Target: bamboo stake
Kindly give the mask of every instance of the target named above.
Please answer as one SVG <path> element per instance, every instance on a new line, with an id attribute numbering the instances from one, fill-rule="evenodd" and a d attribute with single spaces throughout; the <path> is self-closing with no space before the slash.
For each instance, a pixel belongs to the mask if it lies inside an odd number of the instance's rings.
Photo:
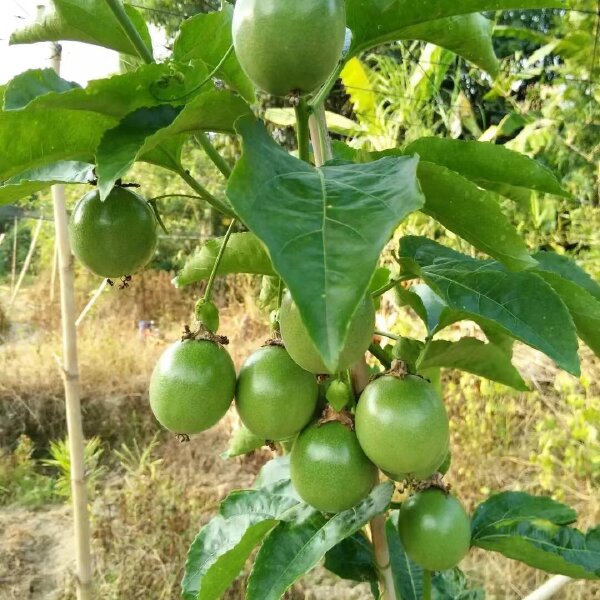
<path id="1" fill-rule="evenodd" d="M 546 600 L 550 598 L 573 580 L 567 576 L 559 575 L 553 577 L 547 581 L 539 588 L 524 598 L 523 600 Z"/>
<path id="2" fill-rule="evenodd" d="M 14 290 L 16 274 L 17 251 L 18 247 L 18 217 L 15 216 L 14 221 L 13 234 L 14 232 L 13 243 L 12 265 L 11 268 L 11 295 Z"/>
<path id="3" fill-rule="evenodd" d="M 376 563 L 378 569 L 380 593 L 381 600 L 396 600 L 396 594 L 385 528 L 385 514 L 380 514 L 373 518 L 369 525 Z M 319 167 L 332 158 L 331 142 L 326 124 L 324 105 L 313 106 L 313 113 L 309 118 L 309 129 L 315 162 L 315 166 Z M 354 364 L 351 370 L 352 385 L 357 395 L 367 386 L 369 379 L 368 367 L 364 358 Z"/>
<path id="4" fill-rule="evenodd" d="M 85 475 L 84 452 L 84 441 L 81 414 L 77 346 L 75 293 L 74 288 L 74 268 L 68 232 L 64 185 L 54 185 L 52 189 L 55 231 L 59 269 L 63 350 L 62 365 L 62 373 L 65 392 L 66 415 L 70 458 L 71 485 L 76 553 L 76 583 L 78 600 L 92 600 L 91 585 L 92 576 L 87 492 Z M 56 73 L 60 73 L 61 47 L 57 44 L 52 44 L 53 50 L 51 64 Z"/>
<path id="5" fill-rule="evenodd" d="M 55 299 L 56 278 L 58 269 L 58 245 L 55 239 L 54 243 L 53 256 L 52 269 L 50 283 L 50 303 L 53 304 Z"/>
<path id="6" fill-rule="evenodd" d="M 15 286 L 12 292 L 8 307 L 9 312 L 13 306 L 25 276 L 29 268 L 35 249 L 40 232 L 43 224 L 43 220 L 38 220 L 38 221 L 31 240 L 29 249 Z"/>
<path id="7" fill-rule="evenodd" d="M 95 304 L 101 295 L 108 284 L 108 279 L 103 279 L 101 284 L 96 290 L 90 299 L 87 304 L 81 312 L 75 323 L 75 327 L 79 327 L 82 322 L 91 309 Z"/>

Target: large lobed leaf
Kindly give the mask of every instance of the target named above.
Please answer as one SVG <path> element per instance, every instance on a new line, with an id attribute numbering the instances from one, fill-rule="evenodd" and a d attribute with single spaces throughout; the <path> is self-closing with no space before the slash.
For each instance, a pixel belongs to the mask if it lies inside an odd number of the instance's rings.
<path id="1" fill-rule="evenodd" d="M 265 247 L 253 233 L 247 232 L 243 233 L 235 233 L 231 235 L 217 271 L 218 276 L 233 273 L 245 273 L 272 276 L 276 275 Z M 184 266 L 173 281 L 177 288 L 201 281 L 209 277 L 219 251 L 222 245 L 223 238 L 218 238 L 203 243 L 196 253 L 187 260 Z"/>
<path id="2" fill-rule="evenodd" d="M 298 307 L 308 331 L 328 368 L 335 372 L 350 319 L 367 290 L 381 251 L 400 222 L 410 213 L 424 205 L 416 177 L 417 158 L 389 157 L 368 164 L 334 163 L 318 169 L 289 155 L 272 140 L 262 124 L 251 118 L 243 118 L 236 125 L 243 140 L 244 154 L 237 164 L 229 181 L 227 194 L 233 207 L 244 222 L 268 248 L 274 267 L 287 285 Z"/>
<path id="3" fill-rule="evenodd" d="M 87 184 L 94 180 L 93 165 L 84 162 L 68 161 L 62 161 L 21 173 L 4 182 L 0 187 L 0 205 L 17 200 L 43 190 L 51 185 L 60 183 L 67 184 Z"/>
<path id="4" fill-rule="evenodd" d="M 492 323 L 493 327 L 543 352 L 570 373 L 579 374 L 579 362 L 577 352 L 577 340 L 573 320 L 560 296 L 538 275 L 529 271 L 514 273 L 507 271 L 499 262 L 474 259 L 444 247 L 426 238 L 407 236 L 401 240 L 399 257 L 403 272 L 423 279 L 453 312 L 452 318 L 472 318 L 483 325 Z"/>
<path id="5" fill-rule="evenodd" d="M 249 579 L 246 597 L 249 600 L 279 600 L 290 586 L 307 572 L 316 566 L 326 553 L 342 540 L 356 533 L 375 516 L 385 510 L 391 499 L 394 485 L 390 482 L 376 486 L 370 495 L 353 508 L 339 513 L 328 519 L 319 513 L 307 514 L 303 519 L 284 521 L 277 525 L 266 539 L 259 551 Z"/>
<path id="6" fill-rule="evenodd" d="M 445 0 L 423 0 L 417 3 L 412 0 L 378 0 L 367 2 L 363 0 L 346 0 L 347 21 L 353 35 L 350 51 L 351 56 L 380 44 L 401 39 L 403 30 L 409 27 L 444 18 L 486 11 L 513 9 L 559 8 L 567 6 L 563 0 L 463 0 L 459 2 L 449 2 Z"/>
<path id="7" fill-rule="evenodd" d="M 522 492 L 504 492 L 491 497 L 477 507 L 472 520 L 472 544 L 487 550 L 496 551 L 534 567 L 552 573 L 561 574 L 576 578 L 593 579 L 600 579 L 600 527 L 591 530 L 586 534 L 567 526 L 575 520 L 576 514 L 572 509 L 549 498 L 531 496 Z"/>
<path id="8" fill-rule="evenodd" d="M 79 0 L 75 2 L 71 0 L 50 0 L 50 9 L 44 16 L 41 22 L 30 25 L 13 33 L 10 38 L 10 44 L 26 44 L 47 41 L 60 41 L 67 40 L 83 42 L 106 47 L 125 54 L 138 55 L 138 52 L 122 28 L 105 0 Z M 152 48 L 150 36 L 145 20 L 133 6 L 125 3 L 125 9 L 145 44 L 151 52 Z"/>

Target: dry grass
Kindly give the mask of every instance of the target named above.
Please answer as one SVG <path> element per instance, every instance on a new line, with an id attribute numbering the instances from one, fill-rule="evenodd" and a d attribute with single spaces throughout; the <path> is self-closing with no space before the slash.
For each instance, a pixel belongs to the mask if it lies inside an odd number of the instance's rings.
<path id="1" fill-rule="evenodd" d="M 270 456 L 266 450 L 245 458 L 223 461 L 218 455 L 226 448 L 228 435 L 237 418 L 231 413 L 219 426 L 183 445 L 163 433 L 151 454 L 143 452 L 158 430 L 147 406 L 147 382 L 154 363 L 167 342 L 176 338 L 194 303 L 195 292 L 173 293 L 168 275 L 145 275 L 140 286 L 122 292 L 112 288 L 103 296 L 80 331 L 81 386 L 86 436 L 99 435 L 105 443 L 112 470 L 93 504 L 94 540 L 98 597 L 105 599 L 176 599 L 187 545 L 214 511 L 220 499 L 233 488 L 250 485 L 260 465 Z M 536 392 L 522 395 L 466 375 L 446 374 L 446 400 L 451 416 L 453 460 L 449 478 L 456 492 L 470 509 L 492 490 L 520 489 L 536 493 L 549 493 L 579 509 L 582 527 L 600 521 L 600 453 L 598 443 L 600 416 L 599 365 L 587 354 L 581 381 L 560 375 L 536 354 L 523 354 L 524 369 L 534 381 Z M 42 302 L 48 290 L 28 294 L 13 330 L 13 341 L 0 347 L 0 447 L 11 448 L 22 433 L 29 435 L 42 452 L 49 440 L 64 437 L 62 387 L 54 355 L 61 350 L 56 331 L 57 303 Z M 485 585 L 490 599 L 517 600 L 540 584 L 547 576 L 498 555 L 474 551 L 463 565 L 475 581 Z M 230 351 L 237 365 L 268 336 L 266 323 L 244 299 L 254 290 L 248 289 L 231 298 L 222 312 L 222 330 L 230 336 Z M 365 587 L 340 584 L 319 569 L 291 592 L 289 598 L 338 599 L 351 600 L 365 597 Z M 559 597 L 568 600 L 600 599 L 600 585 L 588 583 L 570 585 Z M 143 342 L 138 337 L 136 325 L 139 318 L 156 319 L 161 329 L 161 338 Z M 242 598 L 244 581 L 242 577 L 226 597 L 233 599 Z M 64 584 L 64 575 L 58 579 L 64 598 L 72 598 L 72 590 Z M 82 282 L 79 302 L 82 307 L 88 297 Z M 27 513 L 33 530 L 39 525 L 34 513 Z M 0 599 L 20 597 L 5 595 L 0 578 Z"/>

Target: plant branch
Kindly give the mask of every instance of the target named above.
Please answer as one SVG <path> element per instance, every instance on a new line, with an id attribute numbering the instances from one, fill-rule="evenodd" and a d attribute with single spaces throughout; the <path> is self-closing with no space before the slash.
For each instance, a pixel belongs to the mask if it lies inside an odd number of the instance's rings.
<path id="1" fill-rule="evenodd" d="M 124 6 L 120 0 L 106 0 L 106 2 L 109 7 L 118 21 L 121 27 L 135 48 L 138 54 L 145 62 L 149 64 L 155 62 L 151 51 L 146 45 L 139 34 L 126 12 Z"/>
<path id="2" fill-rule="evenodd" d="M 227 216 L 235 219 L 237 216 L 231 207 L 227 204 L 214 196 L 205 188 L 186 170 L 181 168 L 176 171 L 182 178 L 195 192 L 212 206 Z"/>
<path id="3" fill-rule="evenodd" d="M 383 286 L 374 291 L 371 295 L 375 298 L 381 296 L 386 292 L 392 289 L 397 285 L 402 282 L 411 278 L 401 277 L 400 278 L 391 280 Z"/>
<path id="4" fill-rule="evenodd" d="M 391 366 L 391 361 L 388 357 L 383 349 L 378 345 L 372 342 L 368 349 L 371 354 L 376 357 L 379 362 L 388 370 Z"/>
<path id="5" fill-rule="evenodd" d="M 232 168 L 219 153 L 212 144 L 206 133 L 200 132 L 194 136 L 196 140 L 205 151 L 208 156 L 227 180 L 232 172 Z"/>
<path id="6" fill-rule="evenodd" d="M 427 570 L 423 570 L 423 585 L 422 600 L 431 600 L 431 571 Z"/>
<path id="7" fill-rule="evenodd" d="M 393 334 L 392 333 L 379 330 L 375 330 L 374 333 L 379 336 L 384 337 L 397 341 L 401 339 L 400 336 Z"/>
<path id="8" fill-rule="evenodd" d="M 208 302 L 211 298 L 212 290 L 219 266 L 222 260 L 223 256 L 231 235 L 236 224 L 236 219 L 234 218 L 231 222 L 227 230 L 211 271 L 203 299 Z"/>
<path id="9" fill-rule="evenodd" d="M 294 107 L 297 125 L 296 129 L 298 145 L 299 158 L 308 163 L 310 159 L 309 144 L 309 111 L 305 98 L 299 98 L 297 103 Z"/>

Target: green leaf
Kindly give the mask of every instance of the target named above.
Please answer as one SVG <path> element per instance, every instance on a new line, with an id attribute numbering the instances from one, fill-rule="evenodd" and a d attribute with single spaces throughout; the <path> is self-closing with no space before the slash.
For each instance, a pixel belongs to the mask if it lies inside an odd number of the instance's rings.
<path id="1" fill-rule="evenodd" d="M 485 590 L 481 588 L 471 588 L 467 579 L 463 572 L 458 567 L 454 569 L 433 574 L 432 581 L 432 600 L 485 600 Z"/>
<path id="2" fill-rule="evenodd" d="M 256 236 L 249 232 L 232 234 L 229 241 L 217 271 L 218 276 L 233 273 L 245 273 L 274 276 L 275 272 L 268 254 L 264 246 Z M 201 281 L 209 277 L 218 253 L 222 244 L 222 238 L 206 241 L 192 257 L 188 259 L 185 265 L 174 280 L 175 287 L 180 287 Z"/>
<path id="3" fill-rule="evenodd" d="M 509 272 L 497 262 L 474 259 L 444 247 L 433 241 L 413 235 L 402 238 L 400 246 L 400 261 L 404 272 L 422 278 L 442 299 L 449 308 L 466 318 L 474 318 L 479 323 L 492 322 L 505 333 L 541 351 L 551 358 L 562 368 L 575 375 L 579 375 L 579 364 L 574 323 L 566 307 L 554 290 L 537 274 L 527 271 L 515 273 Z"/>
<path id="4" fill-rule="evenodd" d="M 510 356 L 506 354 L 505 350 L 491 343 L 485 343 L 474 338 L 465 337 L 456 342 L 452 342 L 444 340 L 434 340 L 427 346 L 427 350 L 420 360 L 418 369 L 423 369 L 434 367 L 441 367 L 461 370 L 495 381 L 522 391 L 528 391 L 528 388 L 515 367 L 511 363 Z"/>
<path id="5" fill-rule="evenodd" d="M 126 116 L 117 127 L 106 132 L 98 148 L 96 156 L 98 183 L 102 199 L 106 197 L 112 188 L 116 180 L 124 175 L 134 162 L 170 138 L 196 131 L 232 132 L 235 120 L 241 115 L 248 114 L 250 110 L 245 102 L 231 92 L 213 89 L 199 94 L 183 107 L 176 108 L 164 105 L 151 108 L 141 108 Z"/>
<path id="6" fill-rule="evenodd" d="M 30 25 L 13 33 L 10 38 L 10 44 L 25 44 L 48 41 L 60 41 L 67 40 L 83 42 L 106 47 L 121 53 L 138 56 L 137 51 L 122 28 L 105 0 L 86 0 L 82 2 L 73 2 L 73 0 L 50 0 L 50 6 L 41 22 Z M 131 5 L 125 5 L 126 11 L 150 51 L 152 51 L 151 39 L 143 17 Z"/>
<path id="7" fill-rule="evenodd" d="M 249 579 L 246 596 L 247 600 L 278 600 L 293 583 L 318 564 L 325 554 L 342 540 L 355 533 L 376 515 L 384 511 L 391 499 L 393 487 L 390 481 L 375 487 L 371 494 L 352 509 L 338 513 L 328 520 L 322 515 L 315 511 L 306 515 L 304 519 L 280 523 L 265 540 L 259 551 Z"/>
<path id="8" fill-rule="evenodd" d="M 528 268 L 537 263 L 529 254 L 526 245 L 517 231 L 507 219 L 493 195 L 484 191 L 457 173 L 432 163 L 420 162 L 418 171 L 419 179 L 426 201 L 423 211 L 446 227 L 472 244 L 478 249 L 499 260 L 510 269 L 516 271 Z"/>
<path id="9" fill-rule="evenodd" d="M 443 311 L 447 308 L 442 299 L 428 286 L 424 284 L 414 284 L 408 289 L 398 286 L 396 287 L 397 297 L 401 305 L 411 307 L 425 324 L 429 335 L 431 335 L 437 331 L 440 324 Z"/>
<path id="10" fill-rule="evenodd" d="M 238 130 L 243 139 L 244 153 L 230 178 L 227 193 L 232 205 L 245 223 L 267 246 L 275 268 L 286 283 L 297 305 L 308 331 L 329 370 L 335 371 L 350 319 L 367 290 L 381 251 L 400 222 L 411 212 L 422 207 L 423 200 L 416 178 L 417 158 L 388 157 L 368 164 L 330 164 L 318 169 L 289 155 L 272 140 L 262 124 L 250 118 L 238 120 Z"/>
<path id="11" fill-rule="evenodd" d="M 247 454 L 265 445 L 266 441 L 254 434 L 242 425 L 232 436 L 230 439 L 228 449 L 220 455 L 225 459 L 231 458 Z"/>
<path id="12" fill-rule="evenodd" d="M 417 3 L 411 0 L 391 0 L 368 2 L 361 0 L 346 0 L 347 24 L 353 33 L 349 56 L 353 56 L 377 45 L 401 39 L 405 28 L 448 17 L 478 12 L 511 9 L 563 8 L 567 5 L 561 0 L 463 0 L 459 2 L 449 2 L 445 0 L 423 0 Z"/>
<path id="13" fill-rule="evenodd" d="M 218 600 L 240 572 L 252 550 L 279 521 L 287 511 L 295 507 L 298 503 L 294 498 L 269 491 L 246 490 L 231 493 L 221 505 L 221 513 L 202 528 L 189 549 L 182 584 L 182 592 L 184 600 Z"/>
<path id="14" fill-rule="evenodd" d="M 105 199 L 113 188 L 115 182 L 125 174 L 136 160 L 147 138 L 172 124 L 181 109 L 168 106 L 162 106 L 153 108 L 141 108 L 128 115 L 114 128 L 107 131 L 104 135 L 96 151 L 96 170 L 98 178 L 98 187 L 101 199 Z"/>
<path id="15" fill-rule="evenodd" d="M 325 113 L 327 126 L 330 131 L 342 135 L 353 135 L 359 132 L 360 128 L 357 123 L 348 118 L 333 112 L 327 111 Z M 283 127 L 292 126 L 296 126 L 296 120 L 294 108 L 268 108 L 265 112 L 264 116 L 266 120 Z"/>
<path id="16" fill-rule="evenodd" d="M 356 532 L 356 533 L 342 540 L 326 553 L 324 564 L 325 568 L 344 579 L 361 582 L 377 582 L 378 578 L 372 546 L 370 542 L 362 532 Z"/>
<path id="17" fill-rule="evenodd" d="M 493 23 L 481 14 L 475 13 L 444 18 L 406 27 L 400 30 L 396 39 L 409 40 L 420 40 L 427 41 L 451 51 L 473 63 L 494 77 L 498 74 L 499 64 L 494 52 L 492 41 Z"/>
<path id="18" fill-rule="evenodd" d="M 113 118 L 90 112 L 59 109 L 50 112 L 44 109 L 27 109 L 16 111 L 0 111 L 0 147 L 5 150 L 0 167 L 0 182 L 24 171 L 60 161 L 82 161 L 93 163 L 94 152 L 105 130 L 117 124 Z"/>
<path id="19" fill-rule="evenodd" d="M 268 462 L 261 468 L 254 484 L 254 488 L 262 488 L 271 486 L 279 482 L 290 480 L 290 454 L 278 456 Z"/>
<path id="20" fill-rule="evenodd" d="M 51 75 L 54 71 L 50 69 L 26 71 L 12 79 L 7 86 L 5 101 L 5 109 L 20 109 L 26 107 L 40 109 L 66 109 L 97 112 L 120 119 L 139 108 L 149 108 L 163 104 L 181 105 L 186 97 L 208 73 L 203 66 L 179 67 L 182 80 L 172 75 L 172 66 L 164 63 L 143 65 L 133 71 L 89 82 L 85 88 L 75 87 L 68 88 L 69 82 Z"/>
<path id="21" fill-rule="evenodd" d="M 590 530 L 585 534 L 577 530 L 566 526 L 575 520 L 576 514 L 572 509 L 548 498 L 530 496 L 521 492 L 505 492 L 491 497 L 477 507 L 472 520 L 472 544 L 483 549 L 499 552 L 507 557 L 515 559 L 547 572 L 561 574 L 576 578 L 591 579 L 600 579 L 600 527 Z"/>
<path id="22" fill-rule="evenodd" d="M 94 179 L 93 166 L 89 163 L 70 161 L 63 161 L 21 173 L 4 182 L 0 187 L 0 205 L 15 201 L 40 191 L 54 184 L 62 183 L 69 184 L 85 184 Z"/>
<path id="23" fill-rule="evenodd" d="M 232 23 L 233 7 L 224 3 L 221 11 L 204 14 L 199 14 L 183 22 L 179 34 L 174 43 L 173 56 L 176 61 L 187 62 L 193 60 L 201 60 L 211 72 L 216 67 L 233 44 L 232 37 Z M 252 103 L 256 100 L 254 86 L 243 71 L 233 51 L 221 67 L 217 74 L 242 95 L 248 102 Z"/>
<path id="24" fill-rule="evenodd" d="M 402 545 L 397 527 L 399 512 L 394 510 L 386 522 L 386 534 L 390 555 L 390 560 L 396 591 L 399 593 L 402 600 L 421 600 L 423 593 L 423 569 L 410 560 Z"/>
<path id="25" fill-rule="evenodd" d="M 600 301 L 583 288 L 555 273 L 544 271 L 538 271 L 539 275 L 548 283 L 561 298 L 569 310 L 574 322 L 579 336 L 597 356 L 600 356 Z"/>
<path id="26" fill-rule="evenodd" d="M 50 92 L 62 93 L 74 89 L 82 89 L 77 83 L 64 80 L 58 75 L 54 69 L 49 68 L 47 69 L 36 69 L 26 71 L 18 75 L 10 81 L 7 85 L 4 96 L 4 110 L 13 110 L 23 108 L 36 98 Z"/>
<path id="27" fill-rule="evenodd" d="M 583 288 L 598 300 L 600 300 L 600 284 L 597 282 L 585 271 L 570 258 L 553 252 L 544 251 L 540 251 L 533 256 L 538 262 L 537 270 L 553 272 Z"/>
<path id="28" fill-rule="evenodd" d="M 524 155 L 510 150 L 502 146 L 484 142 L 455 140 L 440 138 L 428 137 L 419 139 L 408 145 L 404 151 L 407 155 L 418 154 L 422 160 L 443 166 L 473 181 L 481 187 L 502 193 L 497 185 L 535 190 L 569 198 L 569 193 L 564 190 L 555 176 L 547 167 Z"/>

